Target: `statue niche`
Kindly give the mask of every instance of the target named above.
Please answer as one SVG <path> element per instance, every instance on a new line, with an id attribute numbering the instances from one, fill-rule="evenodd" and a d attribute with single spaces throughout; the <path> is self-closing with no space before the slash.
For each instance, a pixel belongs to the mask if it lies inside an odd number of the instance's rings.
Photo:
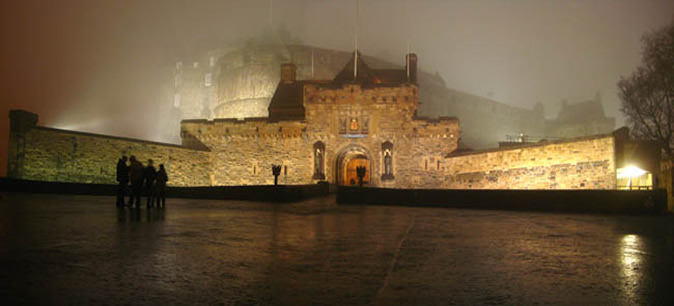
<path id="1" fill-rule="evenodd" d="M 313 144 L 314 164 L 314 172 L 313 179 L 321 180 L 325 180 L 324 160 L 325 154 L 325 146 L 323 142 L 319 141 Z"/>
<path id="2" fill-rule="evenodd" d="M 392 180 L 394 179 L 393 170 L 392 160 L 393 144 L 387 141 L 382 144 L 383 166 L 384 167 L 382 176 L 381 177 L 382 181 Z"/>

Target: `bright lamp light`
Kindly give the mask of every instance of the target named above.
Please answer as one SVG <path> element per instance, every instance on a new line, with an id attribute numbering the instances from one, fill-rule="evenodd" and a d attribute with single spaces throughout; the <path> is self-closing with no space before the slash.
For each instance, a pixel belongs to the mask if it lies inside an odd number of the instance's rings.
<path id="1" fill-rule="evenodd" d="M 632 165 L 628 166 L 628 167 L 621 169 L 623 171 L 619 171 L 618 176 L 618 178 L 628 178 L 637 177 L 647 173 L 647 171 Z"/>

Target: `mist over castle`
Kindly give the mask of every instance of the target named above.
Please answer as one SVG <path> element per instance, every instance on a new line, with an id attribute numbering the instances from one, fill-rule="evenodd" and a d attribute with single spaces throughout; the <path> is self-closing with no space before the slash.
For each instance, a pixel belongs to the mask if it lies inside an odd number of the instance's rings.
<path id="1" fill-rule="evenodd" d="M 156 305 L 674 305 L 674 247 L 674 0 L 551 1 L 529 0 L 446 1 L 442 0 L 58 0 L 7 0 L 0 3 L 0 115 L 0 195 L 0 293 L 8 305 L 152 304 Z"/>
<path id="2" fill-rule="evenodd" d="M 356 50 L 351 55 L 309 47 L 258 46 L 225 56 L 208 55 L 203 62 L 176 63 L 172 86 L 167 86 L 172 97 L 172 117 L 179 125 L 166 130 L 180 132 L 181 146 L 37 126 L 38 116 L 22 110 L 11 111 L 12 131 L 10 138 L 9 176 L 18 179 L 94 183 L 107 183 L 113 180 L 113 165 L 109 163 L 119 153 L 162 162 L 174 178 L 169 184 L 176 186 L 220 186 L 263 185 L 271 183 L 268 166 L 279 165 L 283 184 L 302 185 L 325 182 L 337 185 L 356 185 L 357 169 L 362 168 L 367 186 L 396 188 L 499 189 L 612 189 L 639 186 L 650 189 L 654 183 L 652 174 L 657 170 L 653 151 L 645 144 L 631 140 L 625 128 L 613 132 L 614 119 L 604 117 L 599 96 L 591 101 L 564 107 L 556 121 L 545 121 L 540 105 L 533 110 L 518 109 L 465 94 L 466 100 L 454 100 L 457 93 L 442 86 L 427 91 L 426 96 L 457 107 L 436 108 L 431 102 L 424 110 L 435 117 L 425 117 L 421 101 L 424 77 L 441 84 L 437 76 L 420 73 L 417 54 L 406 54 L 403 66 L 375 67 Z M 475 150 L 462 146 L 462 141 L 483 145 L 499 139 L 484 136 L 510 131 L 516 135 L 491 149 Z M 636 160 L 643 160 L 640 166 L 645 171 L 638 180 L 621 175 Z M 534 141 L 528 133 L 537 131 L 554 134 Z M 467 117 L 466 127 L 459 116 L 437 116 L 452 110 Z M 266 72 L 275 64 L 277 78 Z M 267 100 L 268 88 L 275 83 L 271 98 Z M 330 65 L 342 66 L 335 74 Z M 316 76 L 333 75 L 325 80 Z"/>
<path id="3" fill-rule="evenodd" d="M 173 106 L 175 110 L 173 116 L 182 119 L 242 118 L 267 117 L 268 107 L 279 80 L 278 67 L 283 63 L 291 62 L 296 65 L 298 78 L 304 80 L 321 80 L 334 78 L 351 56 L 351 53 L 305 45 L 292 44 L 292 38 L 286 37 L 287 44 L 275 44 L 268 41 L 251 41 L 243 47 L 204 51 L 200 56 L 176 62 L 172 80 L 167 79 L 161 100 L 166 108 Z M 557 139 L 607 133 L 615 129 L 615 118 L 606 117 L 600 92 L 584 101 L 562 101 L 559 113 L 551 119 L 546 119 L 543 105 L 539 103 L 530 109 L 513 106 L 487 98 L 477 96 L 449 87 L 441 76 L 420 69 L 418 78 L 420 103 L 417 116 L 427 117 L 454 116 L 462 119 L 461 145 L 466 148 L 481 149 L 498 146 L 498 143 L 520 135 L 535 139 Z M 363 55 L 369 66 L 383 69 L 402 68 L 402 66 L 376 57 Z M 178 121 L 174 119 L 164 138 L 177 139 Z"/>

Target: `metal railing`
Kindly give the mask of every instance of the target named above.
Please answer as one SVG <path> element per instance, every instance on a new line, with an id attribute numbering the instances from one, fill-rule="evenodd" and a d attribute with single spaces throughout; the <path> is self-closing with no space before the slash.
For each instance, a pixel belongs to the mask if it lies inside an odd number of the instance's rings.
<path id="1" fill-rule="evenodd" d="M 523 134 L 518 134 L 520 135 L 506 135 L 506 142 L 515 143 L 529 143 L 538 142 L 542 140 L 549 140 L 549 141 L 565 139 L 564 137 L 542 136 L 535 136 Z"/>

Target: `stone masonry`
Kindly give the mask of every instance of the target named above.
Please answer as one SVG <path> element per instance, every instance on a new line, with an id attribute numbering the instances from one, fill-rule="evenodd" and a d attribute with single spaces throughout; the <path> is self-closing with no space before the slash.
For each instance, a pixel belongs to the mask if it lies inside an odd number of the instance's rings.
<path id="1" fill-rule="evenodd" d="M 419 88 L 416 82 L 416 54 L 407 55 L 405 69 L 370 69 L 357 52 L 333 80 L 297 80 L 295 64 L 282 64 L 280 81 L 270 104 L 268 117 L 238 119 L 188 120 L 181 121 L 182 146 L 41 127 L 37 125 L 37 115 L 19 110 L 10 111 L 11 125 L 8 166 L 10 177 L 33 180 L 96 183 L 115 183 L 115 163 L 122 154 L 135 155 L 144 163 L 151 157 L 157 165 L 164 162 L 170 177 L 169 184 L 175 186 L 272 185 L 271 164 L 283 165 L 279 184 L 309 184 L 325 181 L 336 184 L 344 183 L 354 164 L 368 165 L 369 186 L 397 188 L 518 189 L 616 189 L 616 135 L 611 134 L 483 151 L 461 152 L 457 150 L 460 136 L 459 119 L 444 117 L 434 120 L 416 116 L 419 105 Z"/>
<path id="2" fill-rule="evenodd" d="M 12 111 L 11 118 L 14 125 L 29 121 L 20 128 L 12 126 L 10 133 L 10 143 L 8 167 L 9 177 L 32 180 L 45 181 L 116 184 L 116 163 L 122 154 L 134 155 L 145 165 L 148 159 L 154 159 L 155 167 L 163 163 L 169 173 L 170 185 L 177 186 L 210 186 L 209 175 L 210 171 L 208 161 L 210 157 L 207 149 L 194 149 L 181 146 L 137 140 L 41 127 L 31 123 L 37 123 L 37 115 L 22 111 Z"/>
<path id="3" fill-rule="evenodd" d="M 587 137 L 569 141 L 536 144 L 520 147 L 462 154 L 451 155 L 445 160 L 446 164 L 441 171 L 444 175 L 443 184 L 445 188 L 460 189 L 614 189 L 616 185 L 615 147 L 614 138 L 612 134 L 593 137 Z"/>

